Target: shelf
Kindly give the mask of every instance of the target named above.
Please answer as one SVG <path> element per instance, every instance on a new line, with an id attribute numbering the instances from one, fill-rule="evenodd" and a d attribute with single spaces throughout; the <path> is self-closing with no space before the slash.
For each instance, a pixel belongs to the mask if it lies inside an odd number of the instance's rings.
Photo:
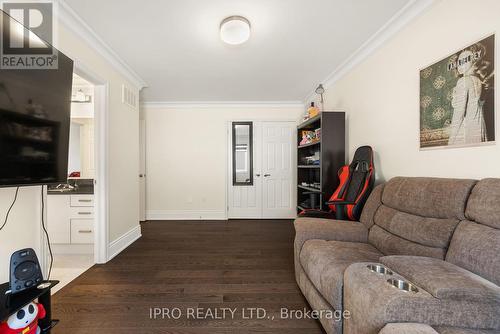
<path id="1" fill-rule="evenodd" d="M 298 126 L 299 131 L 300 130 L 305 128 L 312 124 L 321 120 L 321 113 L 316 116 L 305 121 Z"/>
<path id="2" fill-rule="evenodd" d="M 310 143 L 302 145 L 299 145 L 298 147 L 299 149 L 309 147 L 320 144 L 321 142 L 321 140 L 320 140 Z"/>
<path id="3" fill-rule="evenodd" d="M 310 187 L 299 185 L 298 184 L 298 188 L 301 189 L 313 192 L 321 193 L 321 189 L 317 188 Z"/>
<path id="4" fill-rule="evenodd" d="M 322 167 L 319 165 L 299 165 L 298 168 L 303 169 L 318 169 Z"/>
<path id="5" fill-rule="evenodd" d="M 48 281 L 52 284 L 50 286 L 44 289 L 32 288 L 14 295 L 6 294 L 9 289 L 9 283 L 7 283 L 0 285 L 0 321 L 3 321 L 23 307 L 41 296 L 46 293 L 50 293 L 50 289 L 60 282 L 58 281 Z"/>

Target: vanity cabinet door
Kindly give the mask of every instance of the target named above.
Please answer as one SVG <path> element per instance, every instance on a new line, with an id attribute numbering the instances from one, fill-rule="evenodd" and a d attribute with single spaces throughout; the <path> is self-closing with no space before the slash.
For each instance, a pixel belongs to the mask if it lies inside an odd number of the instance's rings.
<path id="1" fill-rule="evenodd" d="M 47 225 L 51 244 L 68 244 L 71 242 L 70 237 L 71 226 L 70 217 L 70 195 L 49 195 L 47 201 Z"/>
<path id="2" fill-rule="evenodd" d="M 90 244 L 94 243 L 94 219 L 71 219 L 71 244 Z"/>
<path id="3" fill-rule="evenodd" d="M 71 195 L 71 203 L 70 203 L 72 207 L 93 207 L 94 205 L 94 195 Z"/>

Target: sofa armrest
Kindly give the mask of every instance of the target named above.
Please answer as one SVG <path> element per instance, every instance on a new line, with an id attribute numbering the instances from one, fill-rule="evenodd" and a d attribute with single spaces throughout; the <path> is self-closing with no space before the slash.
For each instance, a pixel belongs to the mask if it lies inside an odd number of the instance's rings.
<path id="1" fill-rule="evenodd" d="M 500 305 L 492 300 L 462 300 L 436 298 L 419 284 L 396 272 L 391 275 L 382 275 L 371 271 L 367 266 L 373 263 L 356 263 L 348 267 L 344 274 L 344 310 L 350 312 L 351 317 L 344 322 L 344 334 L 369 334 L 378 333 L 387 323 L 421 323 L 428 324 L 433 327 L 440 326 L 491 329 L 500 329 L 500 320 L 498 316 L 500 309 Z M 409 292 L 400 290 L 387 282 L 391 279 L 396 279 L 412 282 L 417 288 L 418 292 Z"/>
<path id="2" fill-rule="evenodd" d="M 394 271 L 403 276 L 410 281 L 424 289 L 436 298 L 441 299 L 487 302 L 495 303 L 500 305 L 500 287 L 475 274 L 448 262 L 438 259 L 425 257 L 411 256 L 387 256 L 381 258 L 380 262 Z"/>
<path id="3" fill-rule="evenodd" d="M 358 222 L 334 220 L 315 218 L 297 218 L 294 223 L 296 232 L 295 241 L 295 245 L 296 251 L 300 251 L 305 242 L 309 240 L 316 239 L 332 241 L 363 242 L 367 242 L 368 238 L 368 230 L 364 224 Z"/>

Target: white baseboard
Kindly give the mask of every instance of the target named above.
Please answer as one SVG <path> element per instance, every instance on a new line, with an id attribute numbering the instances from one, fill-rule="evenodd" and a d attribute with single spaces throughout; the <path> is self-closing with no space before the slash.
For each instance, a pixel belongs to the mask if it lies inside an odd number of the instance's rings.
<path id="1" fill-rule="evenodd" d="M 149 220 L 227 220 L 226 212 L 223 210 L 150 210 L 146 212 L 146 219 Z"/>
<path id="2" fill-rule="evenodd" d="M 117 239 L 111 242 L 109 246 L 108 254 L 108 261 L 112 259 L 128 247 L 142 236 L 141 231 L 141 227 L 142 226 L 138 225 Z"/>

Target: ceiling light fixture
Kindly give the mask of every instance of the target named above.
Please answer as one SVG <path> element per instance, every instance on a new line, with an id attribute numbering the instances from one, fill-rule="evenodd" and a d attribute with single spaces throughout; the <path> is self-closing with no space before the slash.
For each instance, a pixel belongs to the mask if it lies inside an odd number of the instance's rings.
<path id="1" fill-rule="evenodd" d="M 230 16 L 225 19 L 221 22 L 220 29 L 221 39 L 226 43 L 232 45 L 237 45 L 245 43 L 250 37 L 251 30 L 251 26 L 249 20 L 241 16 Z"/>

